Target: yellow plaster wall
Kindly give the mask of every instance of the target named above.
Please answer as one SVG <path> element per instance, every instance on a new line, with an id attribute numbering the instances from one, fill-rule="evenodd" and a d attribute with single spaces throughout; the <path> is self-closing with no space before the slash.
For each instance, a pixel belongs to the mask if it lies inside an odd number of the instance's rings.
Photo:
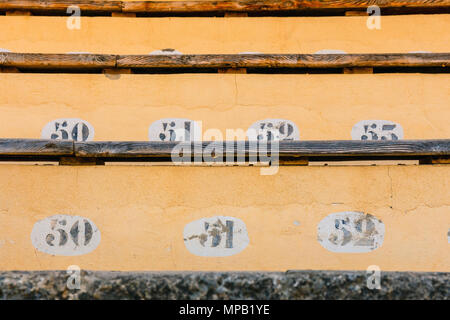
<path id="1" fill-rule="evenodd" d="M 51 53 L 82 52 L 120 54 L 147 54 L 155 50 L 166 48 L 172 48 L 187 54 L 214 53 L 218 54 L 248 52 L 277 53 L 312 53 L 324 49 L 344 50 L 348 53 L 378 53 L 395 52 L 404 53 L 415 51 L 448 52 L 450 48 L 450 34 L 444 30 L 450 30 L 450 15 L 423 15 L 381 16 L 381 30 L 369 30 L 366 25 L 367 17 L 306 17 L 192 18 L 140 18 L 82 17 L 80 30 L 71 30 L 67 28 L 67 17 L 13 16 L 0 16 L 0 47 L 15 52 Z"/>
<path id="2" fill-rule="evenodd" d="M 270 118 L 289 119 L 298 125 L 301 140 L 351 139 L 350 130 L 359 120 L 390 120 L 403 125 L 405 139 L 444 139 L 450 137 L 450 128 L 448 121 L 450 111 L 448 107 L 449 95 L 448 85 L 450 78 L 448 74 L 301 75 L 213 74 L 131 75 L 121 75 L 119 79 L 113 80 L 101 74 L 0 74 L 0 138 L 40 138 L 42 128 L 50 121 L 59 118 L 80 118 L 92 124 L 96 130 L 94 140 L 148 140 L 148 128 L 151 123 L 161 118 L 185 118 L 202 121 L 204 130 L 216 128 L 224 134 L 227 128 L 239 128 L 246 130 L 255 121 Z"/>
<path id="3" fill-rule="evenodd" d="M 99 167 L 79 167 L 0 165 L 0 270 L 38 270 L 65 269 L 74 263 L 83 269 L 104 270 L 274 270 L 307 269 L 362 270 L 374 264 L 386 271 L 450 271 L 449 245 L 446 232 L 450 226 L 450 166 L 320 167 L 281 167 L 277 175 L 261 176 L 258 167 L 239 167 L 217 168 L 125 166 Z M 316 227 L 319 221 L 329 214 L 341 211 L 360 211 L 371 214 L 382 220 L 386 228 L 383 246 L 369 253 L 335 253 L 327 251 L 317 241 Z M 54 256 L 35 250 L 29 237 L 35 222 L 55 214 L 79 215 L 91 219 L 101 231 L 101 244 L 92 252 L 82 256 L 72 257 Z M 220 215 L 235 217 L 245 221 L 251 243 L 245 250 L 234 256 L 217 258 L 195 256 L 186 249 L 183 240 L 183 228 L 188 223 L 201 218 Z"/>

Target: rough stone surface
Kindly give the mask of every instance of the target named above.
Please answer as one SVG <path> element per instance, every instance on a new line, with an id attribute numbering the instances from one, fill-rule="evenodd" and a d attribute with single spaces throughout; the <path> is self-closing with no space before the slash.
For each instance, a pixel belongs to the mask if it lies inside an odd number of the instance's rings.
<path id="1" fill-rule="evenodd" d="M 81 271 L 81 288 L 77 290 L 69 290 L 66 285 L 69 275 L 64 271 L 12 271 L 10 272 L 0 272 L 0 299 L 196 299 L 351 299 L 449 299 L 450 273 L 381 272 L 381 290 L 369 290 L 366 285 L 367 281 L 366 272 L 334 271 L 289 271 L 285 273 L 267 272 L 116 272 Z"/>

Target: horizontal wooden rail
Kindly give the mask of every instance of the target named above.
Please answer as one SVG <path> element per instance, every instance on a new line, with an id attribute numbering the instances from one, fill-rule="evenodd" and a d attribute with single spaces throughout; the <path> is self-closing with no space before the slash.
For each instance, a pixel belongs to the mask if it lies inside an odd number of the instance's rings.
<path id="1" fill-rule="evenodd" d="M 364 156 L 437 156 L 450 155 L 450 139 L 446 140 L 413 140 L 391 141 L 281 141 L 278 148 L 280 157 L 299 156 L 305 156 L 328 157 L 332 156 L 341 157 Z M 75 155 L 83 157 L 171 157 L 173 151 L 176 146 L 190 149 L 191 156 L 198 156 L 204 154 L 206 146 L 216 146 L 215 153 L 220 154 L 219 149 L 223 150 L 223 154 L 231 154 L 236 155 L 241 153 L 250 154 L 258 154 L 260 147 L 265 145 L 268 151 L 274 152 L 275 144 L 262 144 L 258 146 L 247 141 L 243 142 L 197 142 L 189 143 L 167 142 L 75 142 Z"/>
<path id="2" fill-rule="evenodd" d="M 172 161 L 172 155 L 176 158 L 182 156 L 207 162 L 215 162 L 219 156 L 223 156 L 223 162 L 228 157 L 247 157 L 257 155 L 261 157 L 278 155 L 282 164 L 297 159 L 328 160 L 413 159 L 424 160 L 423 163 L 432 163 L 431 159 L 448 159 L 450 155 L 450 139 L 434 140 L 366 141 L 349 141 L 345 140 L 327 141 L 281 141 L 278 145 L 265 143 L 259 144 L 247 141 L 231 142 L 137 142 L 115 141 L 93 142 L 81 142 L 49 140 L 15 139 L 0 139 L 0 161 L 31 161 L 35 160 L 58 161 L 68 164 L 99 164 L 105 161 L 133 161 L 168 162 Z M 206 160 L 205 155 L 215 160 Z"/>
<path id="3" fill-rule="evenodd" d="M 99 55 L 95 54 L 45 54 L 23 53 L 0 52 L 0 67 L 13 67 L 21 69 L 35 68 L 40 69 L 71 69 L 108 68 L 114 68 L 116 65 L 117 56 L 103 54 Z"/>
<path id="4" fill-rule="evenodd" d="M 74 155 L 74 145 L 72 141 L 62 140 L 52 140 L 30 139 L 0 139 L 0 157 L 9 156 L 69 156 Z"/>
<path id="5" fill-rule="evenodd" d="M 284 54 L 249 54 L 227 55 L 170 55 L 154 56 L 150 55 L 140 56 L 135 55 L 123 56 L 119 56 L 117 62 L 117 67 L 124 68 L 333 68 L 356 67 L 439 67 L 448 66 L 450 61 L 450 53 L 426 54 Z"/>
<path id="6" fill-rule="evenodd" d="M 434 68 L 435 72 L 447 72 L 446 68 L 450 63 L 450 53 L 411 53 L 405 54 L 397 53 L 375 54 L 237 54 L 213 55 L 209 54 L 193 55 L 111 55 L 89 54 L 41 54 L 0 52 L 0 68 L 15 68 L 17 72 L 24 72 L 37 70 L 41 72 L 64 71 L 78 72 L 83 70 L 87 72 L 99 72 L 112 71 L 129 73 L 134 70 L 139 73 L 178 72 L 214 72 L 226 70 L 260 70 L 257 72 L 275 72 L 282 69 L 296 70 L 323 69 L 333 69 L 333 70 L 354 68 L 363 70 L 378 68 L 382 70 L 412 68 Z"/>
<path id="7" fill-rule="evenodd" d="M 217 16 L 237 13 L 253 15 L 340 15 L 353 11 L 365 12 L 370 5 L 378 5 L 382 10 L 382 14 L 432 13 L 449 12 L 450 0 L 396 0 L 388 1 L 378 0 L 368 1 L 346 0 L 330 0 L 326 1 L 314 0 L 293 0 L 289 1 L 277 0 L 250 0 L 206 1 L 202 0 L 196 1 L 127 1 L 79 0 L 47 0 L 43 1 L 29 0 L 0 0 L 0 11 L 26 11 L 36 14 L 57 14 L 66 15 L 66 11 L 69 6 L 79 6 L 83 15 L 105 15 L 118 13 L 149 16 L 153 15 L 174 16 L 180 15 L 201 16 L 208 15 Z"/>

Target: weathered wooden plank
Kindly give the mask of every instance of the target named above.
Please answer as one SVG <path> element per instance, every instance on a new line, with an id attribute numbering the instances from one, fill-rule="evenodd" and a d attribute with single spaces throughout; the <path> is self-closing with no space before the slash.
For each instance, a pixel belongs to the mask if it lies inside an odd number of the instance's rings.
<path id="1" fill-rule="evenodd" d="M 80 54 L 45 54 L 23 53 L 0 52 L 0 66 L 21 68 L 64 69 L 71 69 L 75 68 L 77 69 L 108 68 L 115 67 L 116 61 L 116 56 L 112 55 Z"/>
<path id="2" fill-rule="evenodd" d="M 39 1 L 33 0 L 0 0 L 0 10 L 30 10 L 40 12 L 66 12 L 67 8 L 71 6 L 78 6 L 83 12 L 120 12 L 122 9 L 122 1 L 87 0 L 43 0 Z"/>
<path id="3" fill-rule="evenodd" d="M 91 12 L 117 12 L 119 11 L 139 13 L 186 13 L 249 12 L 289 12 L 324 11 L 360 9 L 365 9 L 372 5 L 376 5 L 382 8 L 444 8 L 450 6 L 449 0 L 396 0 L 386 1 L 380 0 L 368 1 L 346 0 L 330 0 L 326 1 L 312 0 L 294 0 L 290 1 L 276 0 L 239 0 L 217 1 L 207 1 L 203 0 L 193 1 L 115 1 L 93 0 L 47 0 L 43 1 L 27 0 L 0 0 L 0 9 L 7 10 L 24 10 L 24 9 L 48 12 L 49 11 L 55 11 L 59 12 L 65 10 L 72 5 L 78 6 L 81 10 Z"/>
<path id="4" fill-rule="evenodd" d="M 0 156 L 52 156 L 73 155 L 74 153 L 73 141 L 53 140 L 25 139 L 0 139 Z"/>
<path id="5" fill-rule="evenodd" d="M 278 150 L 274 144 L 267 144 L 267 150 L 278 154 L 282 157 L 302 156 L 327 157 L 377 156 L 445 156 L 450 155 L 450 139 L 443 139 L 439 140 L 413 140 L 391 141 L 280 141 Z M 206 147 L 213 142 L 178 143 L 174 142 L 75 142 L 75 155 L 82 157 L 128 158 L 133 157 L 159 157 L 170 158 L 175 147 L 179 150 L 183 147 L 186 153 L 193 157 L 203 155 Z M 216 150 L 216 155 L 236 154 L 258 154 L 257 145 L 247 142 L 231 142 L 215 143 L 222 151 Z"/>
<path id="6" fill-rule="evenodd" d="M 117 62 L 117 67 L 128 68 L 334 68 L 357 67 L 445 67 L 449 65 L 450 57 L 450 53 L 416 53 L 412 54 L 253 54 L 219 55 L 137 55 L 119 56 Z"/>
<path id="7" fill-rule="evenodd" d="M 160 158 L 169 162 L 173 153 L 177 157 L 180 151 L 184 152 L 184 156 L 201 157 L 206 154 L 206 147 L 210 146 L 211 142 L 180 143 L 174 142 L 114 142 L 110 141 L 102 142 L 78 142 L 55 140 L 13 139 L 0 139 L 0 156 L 74 156 L 70 158 L 62 158 L 62 164 L 85 163 L 83 159 L 77 160 L 77 158 L 96 158 L 113 159 L 122 158 L 126 159 L 135 158 Z M 326 157 L 341 158 L 364 157 L 417 157 L 430 156 L 442 158 L 450 155 L 450 139 L 440 140 L 413 140 L 391 141 L 281 141 L 278 147 L 273 143 L 266 146 L 268 155 L 278 154 L 281 159 L 286 158 L 281 164 L 290 164 L 294 158 L 301 157 L 302 164 L 307 164 L 307 157 L 322 158 Z M 259 154 L 262 146 L 246 142 L 231 142 L 215 143 L 215 157 L 224 156 L 246 156 Z M 88 163 L 96 164 L 95 160 Z"/>
<path id="8" fill-rule="evenodd" d="M 168 12 L 172 13 L 211 12 L 293 12 L 316 11 L 344 10 L 353 9 L 365 9 L 372 5 L 377 5 L 381 8 L 417 8 L 446 7 L 450 6 L 450 1 L 446 0 L 434 0 L 430 1 L 422 0 L 384 1 L 380 0 L 370 1 L 344 0 L 330 0 L 326 1 L 314 0 L 294 0 L 290 1 L 276 0 L 260 0 L 234 1 L 139 1 L 123 2 L 123 11 L 133 12 L 154 13 L 163 13 Z"/>
<path id="9" fill-rule="evenodd" d="M 385 68 L 392 67 L 445 67 L 449 65 L 450 53 L 370 54 L 255 54 L 173 55 L 124 55 L 120 56 L 110 55 L 82 54 L 41 54 L 0 52 L 0 66 L 8 67 L 27 68 L 59 69 L 70 68 L 84 69 L 101 68 L 176 68 L 216 68 L 220 69 L 227 68 L 235 69 L 250 68 L 360 68 L 381 67 Z"/>
<path id="10" fill-rule="evenodd" d="M 164 14 L 168 15 L 185 14 L 203 14 L 207 13 L 214 14 L 236 13 L 271 14 L 281 13 L 302 14 L 321 12 L 333 14 L 356 10 L 365 10 L 372 5 L 376 5 L 383 9 L 388 10 L 396 9 L 401 13 L 412 10 L 443 9 L 450 7 L 450 1 L 446 0 L 394 0 L 390 1 L 376 0 L 371 1 L 343 0 L 330 0 L 326 1 L 312 0 L 294 0 L 290 1 L 276 0 L 247 0 L 207 1 L 203 0 L 195 1 L 115 1 L 93 0 L 47 0 L 43 1 L 27 0 L 0 0 L 0 10 L 31 10 L 42 13 L 64 13 L 68 6 L 77 6 L 83 11 L 89 13 L 122 12 L 148 14 Z"/>

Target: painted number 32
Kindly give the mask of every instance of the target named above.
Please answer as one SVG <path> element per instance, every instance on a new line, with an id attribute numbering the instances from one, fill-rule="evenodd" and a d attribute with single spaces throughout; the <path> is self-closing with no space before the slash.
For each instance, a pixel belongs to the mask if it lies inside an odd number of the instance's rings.
<path id="1" fill-rule="evenodd" d="M 318 240 L 321 245 L 328 250 L 334 252 L 340 252 L 357 253 L 373 251 L 382 245 L 384 237 L 385 228 L 383 223 L 372 215 L 366 214 L 359 212 L 340 212 L 331 214 L 321 220 L 318 226 Z"/>

